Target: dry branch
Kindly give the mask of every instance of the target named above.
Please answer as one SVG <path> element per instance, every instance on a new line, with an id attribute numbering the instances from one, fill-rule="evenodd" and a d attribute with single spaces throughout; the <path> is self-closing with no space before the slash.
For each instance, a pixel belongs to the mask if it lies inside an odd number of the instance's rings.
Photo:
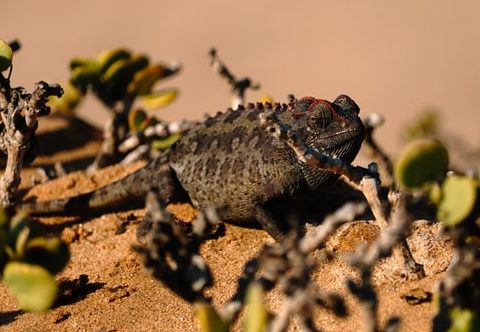
<path id="1" fill-rule="evenodd" d="M 0 206 L 7 207 L 13 205 L 15 200 L 15 194 L 20 183 L 20 173 L 24 159 L 31 160 L 35 157 L 34 135 L 38 126 L 37 119 L 40 116 L 49 114 L 50 109 L 46 104 L 48 97 L 53 96 L 60 97 L 63 93 L 62 88 L 56 84 L 49 85 L 48 83 L 42 81 L 36 84 L 34 92 L 31 94 L 21 87 L 11 88 L 9 79 L 0 74 L 0 111 L 1 121 L 0 148 L 7 156 L 7 162 L 5 172 L 0 180 Z"/>
<path id="2" fill-rule="evenodd" d="M 219 74 L 222 78 L 226 79 L 227 83 L 231 88 L 233 96 L 232 97 L 232 109 L 237 109 L 239 105 L 245 105 L 245 93 L 247 89 L 257 90 L 260 88 L 260 84 L 254 83 L 251 79 L 247 77 L 239 79 L 234 76 L 224 63 L 218 57 L 216 49 L 212 48 L 209 53 L 210 59 L 210 64 L 213 70 Z"/>

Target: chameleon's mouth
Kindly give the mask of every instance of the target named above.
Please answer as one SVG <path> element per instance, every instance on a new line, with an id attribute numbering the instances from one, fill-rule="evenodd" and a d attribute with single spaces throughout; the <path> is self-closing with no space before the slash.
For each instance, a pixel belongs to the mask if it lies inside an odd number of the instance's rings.
<path id="1" fill-rule="evenodd" d="M 329 137 L 339 137 L 337 140 L 334 140 L 333 144 L 329 144 L 328 147 L 323 149 L 325 153 L 334 158 L 339 158 L 343 160 L 348 162 L 352 162 L 355 157 L 358 153 L 360 149 L 363 139 L 359 139 L 358 136 L 354 135 L 349 139 L 345 140 L 342 136 L 336 135 L 330 135 Z M 351 130 L 348 132 L 351 133 L 355 131 Z"/>

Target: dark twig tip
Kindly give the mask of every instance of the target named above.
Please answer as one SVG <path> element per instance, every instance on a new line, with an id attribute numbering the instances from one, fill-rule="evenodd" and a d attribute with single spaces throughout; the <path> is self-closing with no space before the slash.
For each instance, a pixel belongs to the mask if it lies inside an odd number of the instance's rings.
<path id="1" fill-rule="evenodd" d="M 14 52 L 18 51 L 21 47 L 21 44 L 19 40 L 15 39 L 16 40 L 11 41 L 8 43 L 13 52 Z"/>

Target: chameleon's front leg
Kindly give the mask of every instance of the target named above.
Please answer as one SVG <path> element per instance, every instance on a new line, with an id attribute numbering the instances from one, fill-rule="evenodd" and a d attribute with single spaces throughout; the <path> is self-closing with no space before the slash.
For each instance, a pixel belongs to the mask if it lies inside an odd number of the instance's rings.
<path id="1" fill-rule="evenodd" d="M 257 204 L 255 207 L 255 217 L 262 227 L 272 238 L 278 242 L 282 241 L 287 235 L 288 229 L 280 227 L 278 221 L 274 218 L 272 214 L 262 206 Z"/>

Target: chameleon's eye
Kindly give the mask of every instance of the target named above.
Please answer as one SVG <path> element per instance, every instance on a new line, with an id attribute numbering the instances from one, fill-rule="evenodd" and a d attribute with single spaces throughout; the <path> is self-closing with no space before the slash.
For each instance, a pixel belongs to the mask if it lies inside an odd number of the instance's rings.
<path id="1" fill-rule="evenodd" d="M 318 128 L 326 128 L 331 123 L 333 119 L 333 115 L 331 110 L 328 106 L 323 104 L 324 103 L 319 103 L 311 108 L 310 112 L 311 112 L 309 119 L 310 124 Z"/>

